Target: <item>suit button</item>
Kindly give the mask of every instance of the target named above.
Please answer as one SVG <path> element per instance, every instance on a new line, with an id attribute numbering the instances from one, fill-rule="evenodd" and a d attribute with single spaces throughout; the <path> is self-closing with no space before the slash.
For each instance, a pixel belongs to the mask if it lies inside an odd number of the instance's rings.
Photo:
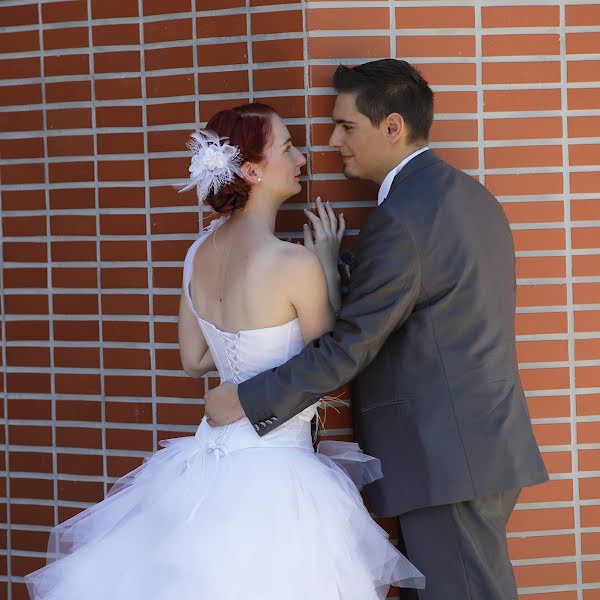
<path id="1" fill-rule="evenodd" d="M 254 424 L 254 427 L 256 431 L 259 431 L 260 428 L 259 427 L 257 424 Z"/>
<path id="2" fill-rule="evenodd" d="M 278 421 L 278 418 L 274 416 L 272 418 L 273 421 Z"/>

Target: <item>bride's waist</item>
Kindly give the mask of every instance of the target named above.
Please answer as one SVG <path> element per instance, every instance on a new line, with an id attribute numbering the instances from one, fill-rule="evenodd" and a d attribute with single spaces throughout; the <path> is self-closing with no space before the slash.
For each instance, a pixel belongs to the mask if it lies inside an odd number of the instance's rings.
<path id="1" fill-rule="evenodd" d="M 197 439 L 221 446 L 229 452 L 246 448 L 266 448 L 270 447 L 299 448 L 313 450 L 310 422 L 298 418 L 294 418 L 266 434 L 260 437 L 251 422 L 245 417 L 229 425 L 214 427 L 210 426 L 204 417 L 195 435 Z"/>

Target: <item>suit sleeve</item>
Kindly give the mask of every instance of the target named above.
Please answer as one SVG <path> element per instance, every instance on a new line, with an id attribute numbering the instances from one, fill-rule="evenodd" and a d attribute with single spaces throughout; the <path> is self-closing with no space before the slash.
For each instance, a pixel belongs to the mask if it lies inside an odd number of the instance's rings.
<path id="1" fill-rule="evenodd" d="M 373 360 L 386 340 L 409 316 L 418 300 L 421 287 L 421 272 L 418 252 L 413 235 L 382 205 L 370 214 L 360 234 L 355 251 L 355 263 L 349 290 L 333 330 L 308 344 L 303 351 L 279 367 L 266 371 L 239 385 L 238 392 L 243 409 L 259 435 L 264 435 L 293 417 L 325 395 L 350 381 Z"/>

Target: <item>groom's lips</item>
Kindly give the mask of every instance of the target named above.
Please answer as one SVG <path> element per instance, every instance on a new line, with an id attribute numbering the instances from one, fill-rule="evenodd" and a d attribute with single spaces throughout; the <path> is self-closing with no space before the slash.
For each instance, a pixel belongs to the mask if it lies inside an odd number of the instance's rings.
<path id="1" fill-rule="evenodd" d="M 346 161 L 352 158 L 352 155 L 342 155 L 342 160 L 345 161 Z"/>

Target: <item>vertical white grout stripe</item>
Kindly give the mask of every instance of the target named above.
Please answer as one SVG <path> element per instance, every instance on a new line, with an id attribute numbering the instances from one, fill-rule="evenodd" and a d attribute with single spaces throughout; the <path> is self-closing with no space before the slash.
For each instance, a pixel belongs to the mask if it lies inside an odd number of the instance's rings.
<path id="1" fill-rule="evenodd" d="M 484 128 L 484 113 L 485 109 L 484 104 L 483 75 L 482 22 L 482 2 L 485 0 L 475 0 L 474 11 L 475 9 L 475 25 L 476 59 L 477 116 L 478 144 L 478 172 L 479 180 L 484 186 L 486 177 L 485 164 L 485 150 L 484 143 L 485 139 Z"/>
<path id="2" fill-rule="evenodd" d="M 308 91 L 311 86 L 311 69 L 309 51 L 310 53 L 309 40 L 310 17 L 309 12 L 309 0 L 301 0 L 302 8 L 303 48 L 303 57 L 304 63 L 303 70 L 305 90 L 304 97 L 305 118 L 306 130 L 306 156 L 307 162 L 306 167 L 307 179 L 306 184 L 307 208 L 310 209 L 312 194 L 312 137 L 311 108 L 310 99 Z"/>
<path id="3" fill-rule="evenodd" d="M 141 45 L 140 58 L 141 96 L 142 104 L 142 126 L 144 153 L 144 182 L 146 245 L 147 275 L 148 304 L 149 330 L 151 385 L 152 428 L 153 450 L 158 449 L 158 434 L 156 392 L 156 353 L 154 329 L 155 324 L 154 315 L 153 265 L 152 256 L 152 231 L 149 164 L 148 149 L 148 124 L 147 105 L 145 56 L 144 23 L 143 0 L 138 0 L 140 45 Z"/>
<path id="4" fill-rule="evenodd" d="M 57 453 L 57 438 L 56 423 L 57 419 L 56 396 L 56 382 L 55 377 L 53 344 L 54 340 L 53 291 L 51 256 L 51 224 L 49 212 L 50 208 L 50 192 L 48 187 L 49 179 L 49 165 L 46 159 L 44 166 L 44 176 L 45 188 L 44 192 L 46 211 L 46 234 L 45 238 L 48 264 L 47 271 L 48 301 L 48 313 L 50 352 L 50 380 L 52 448 L 54 525 L 58 525 L 59 519 L 58 466 Z M 43 55 L 40 59 L 40 68 L 42 103 L 44 155 L 45 159 L 49 157 L 47 132 L 48 130 L 45 73 L 45 66 L 43 57 L 44 45 L 42 25 L 42 0 L 38 0 L 39 38 L 40 51 Z"/>
<path id="5" fill-rule="evenodd" d="M 87 0 L 89 48 L 89 66 L 91 97 L 91 113 L 92 125 L 94 180 L 94 198 L 96 229 L 96 277 L 98 294 L 98 325 L 99 339 L 98 343 L 99 357 L 100 393 L 101 399 L 102 451 L 103 490 L 105 497 L 108 491 L 108 468 L 107 464 L 106 421 L 105 374 L 104 365 L 103 324 L 101 270 L 102 263 L 101 254 L 101 233 L 100 210 L 98 165 L 98 140 L 96 116 L 95 67 L 95 59 L 93 47 L 93 25 L 91 0 Z"/>
<path id="6" fill-rule="evenodd" d="M 7 342 L 6 313 L 4 289 L 4 270 L 2 266 L 4 262 L 3 228 L 2 211 L 2 171 L 0 168 L 0 314 L 2 367 L 2 389 L 3 417 L 0 421 L 3 427 L 5 444 L 3 449 L 5 465 L 5 483 L 6 495 L 5 499 L 6 509 L 6 540 L 7 600 L 12 600 L 12 581 L 11 556 L 12 550 L 11 529 L 12 524 L 11 515 L 10 457 L 9 414 L 7 360 Z"/>
<path id="7" fill-rule="evenodd" d="M 251 0 L 246 0 L 246 27 L 247 43 L 248 65 L 248 78 L 249 102 L 254 102 L 254 88 L 253 71 L 254 67 L 253 60 L 252 33 L 252 22 L 251 17 L 252 13 Z"/>
<path id="8" fill-rule="evenodd" d="M 560 40 L 562 139 L 564 214 L 566 261 L 567 320 L 568 328 L 569 388 L 570 410 L 571 459 L 572 463 L 573 499 L 577 584 L 577 600 L 583 600 L 583 588 L 581 534 L 581 515 L 579 497 L 579 478 L 577 430 L 576 377 L 575 368 L 575 342 L 573 276 L 570 181 L 569 164 L 568 123 L 568 97 L 566 84 L 568 80 L 567 64 L 565 0 L 559 0 L 560 18 Z"/>

